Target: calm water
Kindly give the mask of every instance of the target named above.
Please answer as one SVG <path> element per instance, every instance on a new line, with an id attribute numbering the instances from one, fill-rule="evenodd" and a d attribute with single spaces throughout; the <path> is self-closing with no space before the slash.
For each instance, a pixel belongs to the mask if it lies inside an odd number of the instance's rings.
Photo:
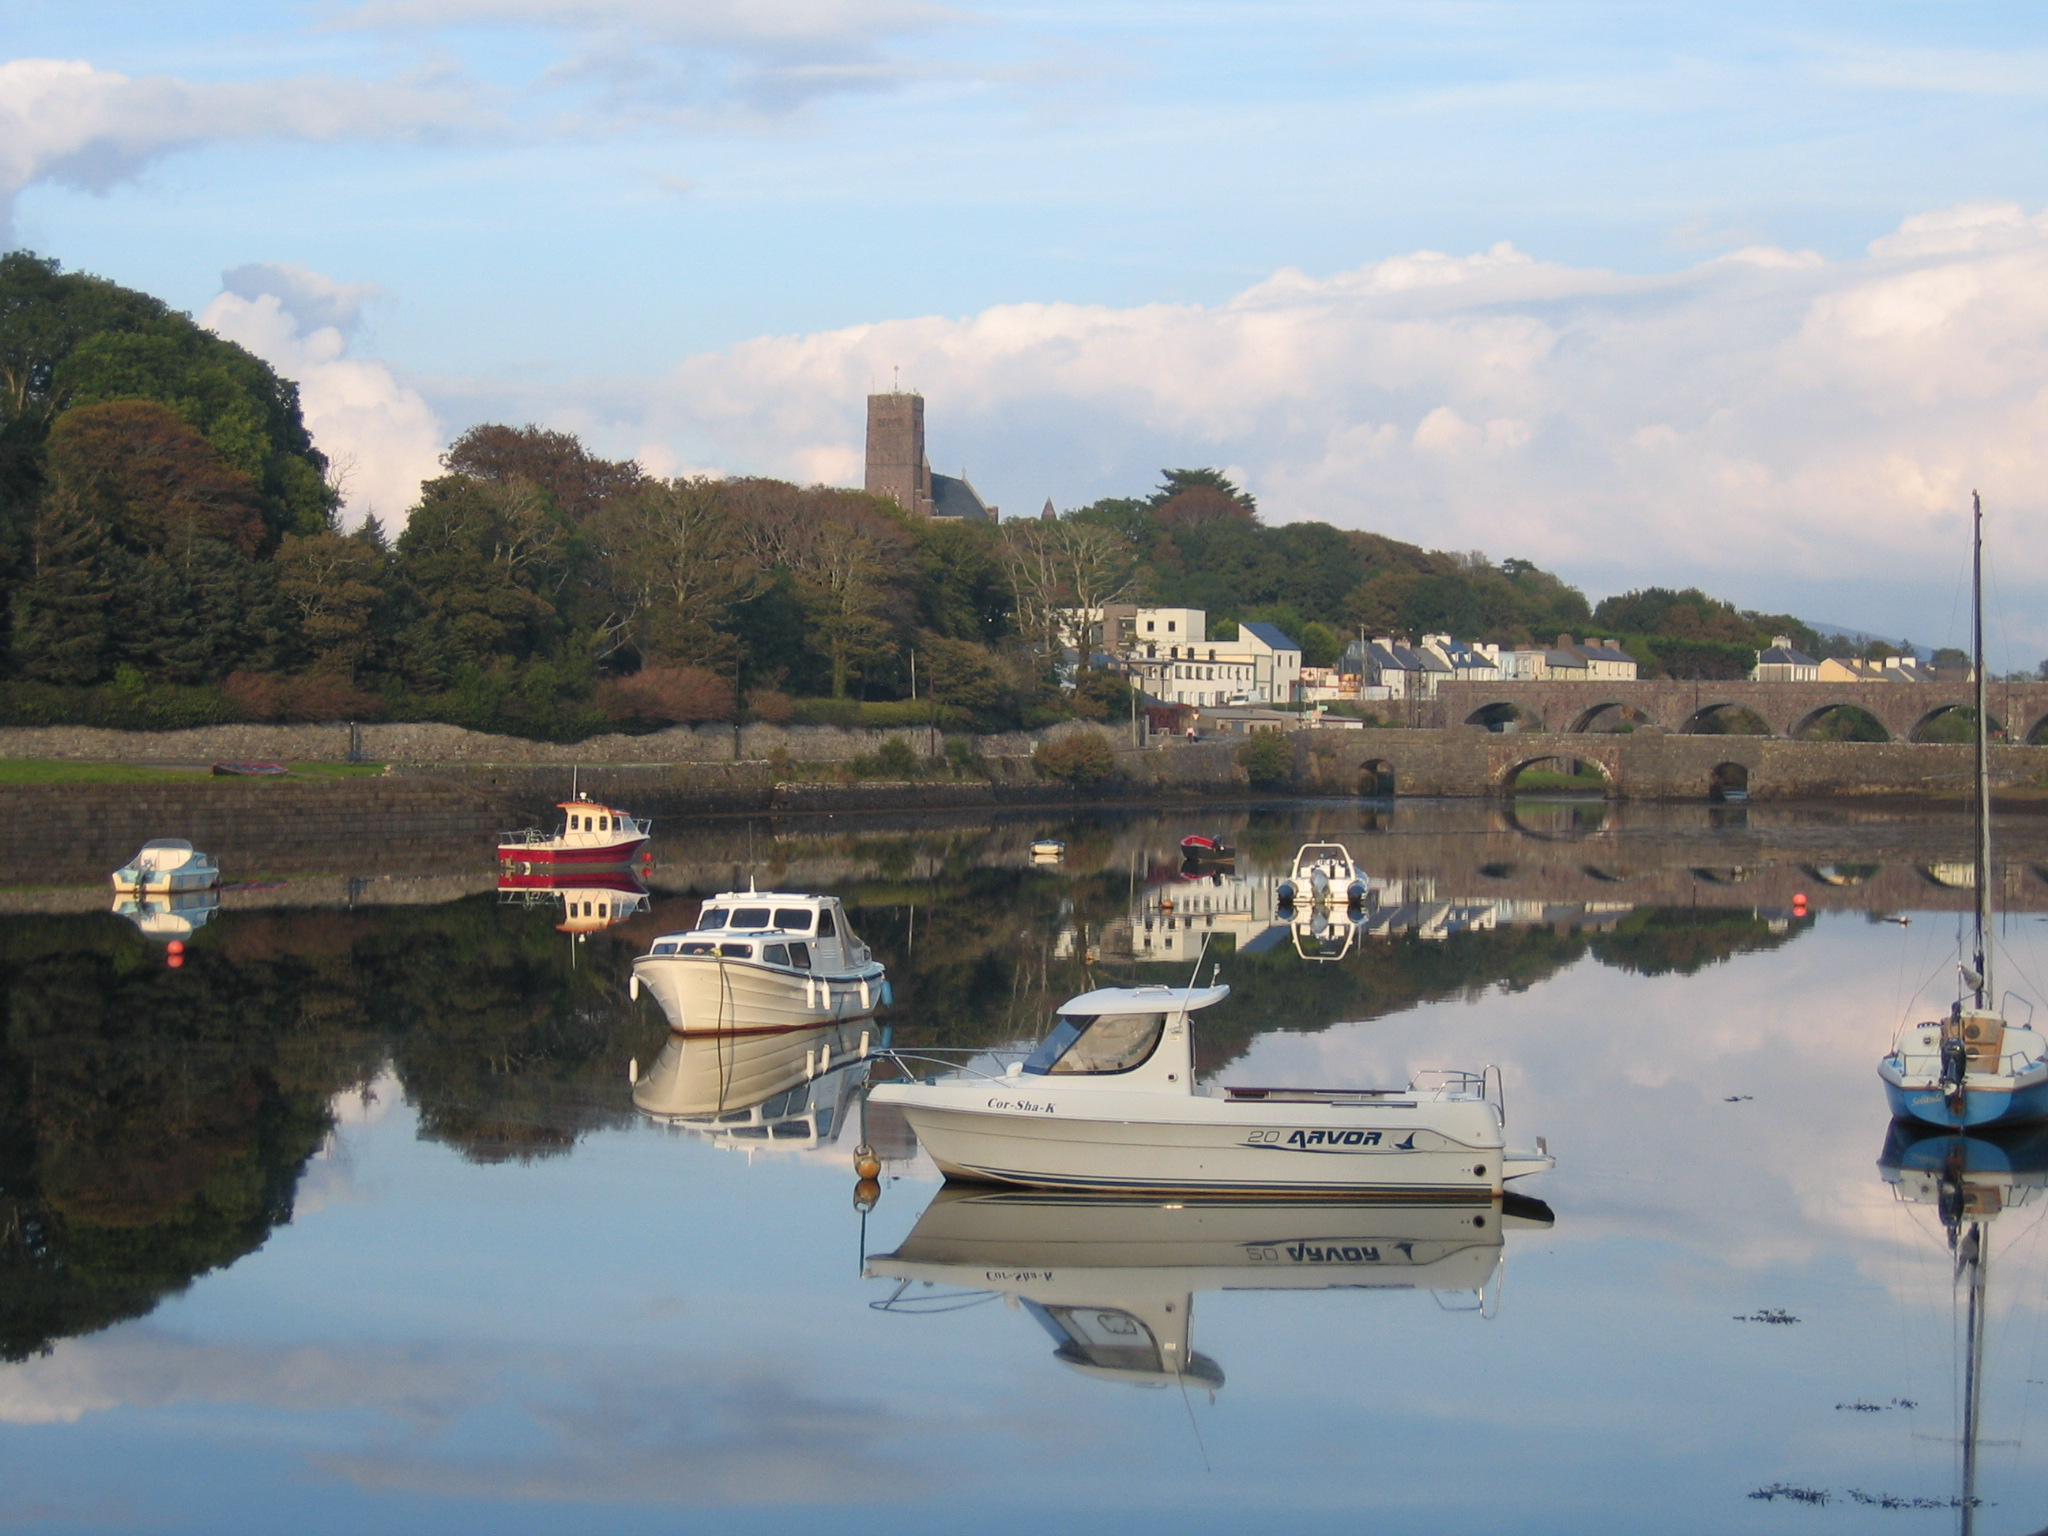
<path id="1" fill-rule="evenodd" d="M 1328 809 L 1004 823 L 716 825 L 662 841 L 649 908 L 577 940 L 556 897 L 503 901 L 490 874 L 410 882 L 402 865 L 251 882 L 194 934 L 182 969 L 89 892 L 0 891 L 0 1215 L 0 1526 L 159 1531 L 776 1531 L 1218 1531 L 1394 1528 L 1427 1532 L 1939 1531 L 1956 1527 L 1958 1310 L 1931 1181 L 1880 1171 L 1888 1128 L 1874 1062 L 1902 1017 L 1948 1000 L 1968 832 L 1956 819 L 1526 804 L 1521 811 L 1405 804 L 1390 814 Z M 1546 1135 L 1559 1168 L 1516 1185 L 1555 1213 L 1466 1231 L 1467 1210 L 1211 1211 L 950 1199 L 898 1125 L 868 1127 L 888 1161 L 880 1203 L 864 1218 L 852 1205 L 857 1103 L 836 1075 L 774 1123 L 714 1135 L 647 1122 L 631 1109 L 626 1064 L 652 1061 L 666 1030 L 623 986 L 630 957 L 749 870 L 767 884 L 837 891 L 893 973 L 898 1044 L 996 1046 L 1033 1035 L 1051 1003 L 1096 981 L 1183 979 L 1202 944 L 1235 996 L 1200 1021 L 1206 1070 L 1226 1082 L 1388 1084 L 1426 1067 L 1500 1064 L 1515 1143 Z M 2025 1533 L 2048 1525 L 2048 1356 L 2042 1336 L 2048 1158 L 2021 1148 L 2015 1177 L 1971 1191 L 1995 1216 L 1979 1531 Z M 1342 836 L 1382 884 L 1367 932 L 1298 931 L 1273 923 L 1269 876 L 1306 836 Z M 2048 963 L 2048 827 L 2017 824 L 2001 883 L 2009 985 L 2034 998 Z M 1195 829 L 1239 843 L 1238 879 L 1183 880 L 1174 844 Z M 1147 1342 L 1185 1330 L 1199 1361 L 1177 1384 L 1147 1366 Z M 1027 844 L 1051 829 L 1069 840 L 1065 864 L 1033 867 Z"/>

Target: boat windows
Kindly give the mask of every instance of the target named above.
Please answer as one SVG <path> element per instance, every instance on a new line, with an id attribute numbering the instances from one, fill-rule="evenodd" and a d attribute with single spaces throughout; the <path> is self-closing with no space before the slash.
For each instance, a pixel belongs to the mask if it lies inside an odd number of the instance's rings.
<path id="1" fill-rule="evenodd" d="M 754 946 L 750 944 L 729 942 L 718 945 L 718 953 L 724 957 L 744 959 L 752 959 L 754 955 Z"/>
<path id="2" fill-rule="evenodd" d="M 703 910 L 696 925 L 698 930 L 715 929 L 726 926 L 727 910 L 720 908 L 708 908 Z"/>
<path id="3" fill-rule="evenodd" d="M 802 942 L 793 942 L 788 946 L 789 954 L 789 964 L 796 968 L 807 970 L 811 968 L 811 960 L 810 945 Z"/>
<path id="4" fill-rule="evenodd" d="M 709 942 L 685 942 L 678 947 L 676 952 L 682 955 L 711 955 L 717 952 L 717 946 Z"/>
<path id="5" fill-rule="evenodd" d="M 774 913 L 774 926 L 779 930 L 795 933 L 806 933 L 812 930 L 812 912 L 808 909 L 776 909 Z"/>
<path id="6" fill-rule="evenodd" d="M 789 964 L 789 955 L 788 946 L 781 944 L 771 944 L 764 947 L 762 957 L 766 963 L 785 966 Z"/>
<path id="7" fill-rule="evenodd" d="M 1092 1016 L 1062 1016 L 1024 1065 L 1024 1072 L 1041 1075 L 1118 1073 L 1134 1069 L 1154 1054 L 1166 1021 L 1165 1013 L 1096 1015 Z"/>
<path id="8" fill-rule="evenodd" d="M 651 953 L 658 955 L 676 953 L 678 945 L 672 941 L 664 943 L 656 943 L 653 947 Z"/>
<path id="9" fill-rule="evenodd" d="M 770 910 L 765 907 L 742 907 L 733 910 L 729 926 L 735 929 L 750 930 L 758 930 L 770 927 Z"/>
<path id="10" fill-rule="evenodd" d="M 820 939 L 833 939 L 836 935 L 836 929 L 833 914 L 829 909 L 821 909 L 817 915 L 817 934 Z"/>

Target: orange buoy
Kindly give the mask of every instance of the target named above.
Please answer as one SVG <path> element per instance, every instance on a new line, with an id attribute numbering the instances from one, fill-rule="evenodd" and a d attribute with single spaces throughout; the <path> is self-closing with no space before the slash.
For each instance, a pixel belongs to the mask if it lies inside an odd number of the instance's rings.
<path id="1" fill-rule="evenodd" d="M 166 956 L 167 967 L 173 969 L 181 968 L 184 962 L 184 955 L 176 953 L 171 953 Z"/>
<path id="2" fill-rule="evenodd" d="M 862 1179 L 857 1183 L 854 1193 L 855 1208 L 863 1213 L 873 1209 L 879 1198 L 881 1191 L 879 1183 L 872 1179 Z"/>
<path id="3" fill-rule="evenodd" d="M 173 939 L 167 944 L 167 953 L 173 956 L 181 956 L 185 950 L 185 946 L 182 941 Z"/>

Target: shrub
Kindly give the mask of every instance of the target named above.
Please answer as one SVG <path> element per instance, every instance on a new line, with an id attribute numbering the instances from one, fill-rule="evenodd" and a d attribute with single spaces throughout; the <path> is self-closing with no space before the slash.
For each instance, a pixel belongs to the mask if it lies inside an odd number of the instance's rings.
<path id="1" fill-rule="evenodd" d="M 733 689 L 725 679 L 702 667 L 683 666 L 675 667 L 648 667 L 630 676 L 599 683 L 596 699 L 608 720 L 629 725 L 686 724 L 731 717 L 734 704 Z"/>
<path id="2" fill-rule="evenodd" d="M 1093 732 L 1078 732 L 1058 738 L 1043 740 L 1033 750 L 1033 763 L 1042 776 L 1063 781 L 1077 786 L 1097 783 L 1112 777 L 1116 770 L 1114 751 L 1106 740 Z"/>
<path id="3" fill-rule="evenodd" d="M 770 724 L 784 724 L 792 719 L 796 711 L 795 701 L 778 689 L 768 688 L 756 688 L 749 692 L 747 701 L 749 710 L 757 720 Z"/>
<path id="4" fill-rule="evenodd" d="M 383 711 L 381 702 L 336 673 L 316 673 L 294 676 L 238 671 L 227 679 L 220 690 L 243 719 L 251 721 L 309 723 L 375 718 Z"/>
<path id="5" fill-rule="evenodd" d="M 1277 787 L 1291 782 L 1293 774 L 1293 753 L 1290 745 L 1279 733 L 1261 732 L 1250 738 L 1237 750 L 1237 761 L 1245 770 L 1252 786 L 1263 788 Z"/>
<path id="6" fill-rule="evenodd" d="M 917 772 L 918 763 L 914 749 L 906 738 L 893 735 L 882 744 L 877 754 L 878 764 L 885 776 L 893 778 L 909 778 Z"/>

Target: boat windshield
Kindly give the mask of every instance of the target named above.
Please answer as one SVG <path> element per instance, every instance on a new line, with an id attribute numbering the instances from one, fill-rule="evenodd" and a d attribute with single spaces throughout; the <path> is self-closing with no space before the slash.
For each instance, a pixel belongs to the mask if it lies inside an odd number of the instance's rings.
<path id="1" fill-rule="evenodd" d="M 750 930 L 761 930 L 770 927 L 770 916 L 769 909 L 765 907 L 742 907 L 733 909 L 729 926 L 735 929 Z"/>
<path id="2" fill-rule="evenodd" d="M 1150 1057 L 1157 1046 L 1167 1018 L 1164 1013 L 1133 1013 L 1092 1016 L 1059 1016 L 1053 1029 L 1040 1043 L 1022 1068 L 1027 1074 L 1048 1075 L 1118 1073 L 1134 1069 Z"/>
<path id="3" fill-rule="evenodd" d="M 774 925 L 777 930 L 795 933 L 807 933 L 811 931 L 813 919 L 810 909 L 777 908 L 774 913 Z"/>
<path id="4" fill-rule="evenodd" d="M 720 908 L 708 908 L 702 911 L 696 926 L 700 930 L 722 928 L 726 925 L 727 910 Z"/>

